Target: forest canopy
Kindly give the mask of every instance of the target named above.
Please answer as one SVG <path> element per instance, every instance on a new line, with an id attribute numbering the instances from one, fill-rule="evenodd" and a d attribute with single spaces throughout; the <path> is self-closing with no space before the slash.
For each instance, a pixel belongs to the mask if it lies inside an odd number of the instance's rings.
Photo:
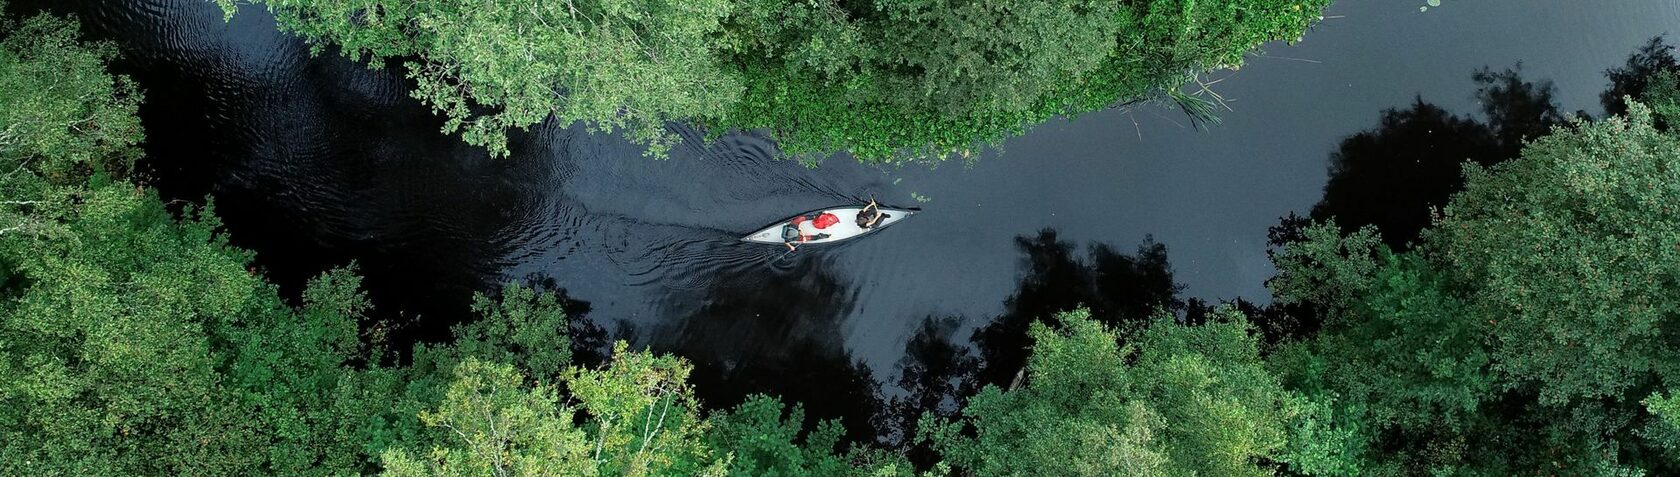
<path id="1" fill-rule="evenodd" d="M 507 134 L 553 117 L 560 125 L 582 124 L 595 131 L 620 131 L 661 157 L 677 138 L 665 129 L 668 122 L 687 122 L 719 134 L 730 130 L 767 131 L 789 155 L 808 157 L 845 151 L 866 162 L 896 162 L 964 156 L 1057 115 L 1076 115 L 1122 102 L 1171 97 L 1194 103 L 1177 89 L 1201 72 L 1240 66 L 1244 54 L 1266 41 L 1298 39 L 1319 16 L 1329 0 L 947 1 L 905 0 L 711 0 L 631 2 L 616 0 L 551 2 L 431 0 L 251 0 L 273 12 L 282 29 L 301 35 L 321 50 L 330 47 L 377 66 L 400 61 L 417 85 L 412 94 L 448 119 L 444 129 L 501 156 L 507 154 Z M 230 15 L 242 0 L 217 0 Z"/>
<path id="2" fill-rule="evenodd" d="M 514 284 L 475 299 L 474 320 L 456 326 L 447 340 L 396 351 L 383 337 L 353 266 L 324 271 L 296 297 L 284 297 L 255 265 L 252 252 L 230 246 L 212 207 L 164 203 L 133 171 L 144 135 L 135 113 L 143 95 L 131 81 L 105 69 L 117 52 L 110 44 L 77 40 L 75 21 L 41 15 L 0 23 L 0 239 L 0 475 L 994 475 L 1676 475 L 1680 469 L 1680 180 L 1680 138 L 1671 131 L 1680 81 L 1671 68 L 1653 73 L 1623 114 L 1596 120 L 1576 119 L 1522 143 L 1518 156 L 1489 164 L 1465 163 L 1462 186 L 1407 249 L 1389 247 L 1374 226 L 1347 231 L 1328 221 L 1306 226 L 1272 257 L 1280 273 L 1270 284 L 1276 302 L 1312 305 L 1324 323 L 1309 332 L 1269 335 L 1261 319 L 1226 305 L 1180 317 L 1162 246 L 1147 241 L 1132 258 L 1098 247 L 1074 294 L 1086 297 L 1152 283 L 1153 316 L 1106 300 L 1024 324 L 1030 345 L 1009 379 L 961 397 L 954 414 L 925 413 L 910 440 L 927 448 L 932 463 L 915 465 L 905 449 L 844 440 L 847 423 L 828 419 L 805 427 L 804 406 L 758 395 L 727 409 L 709 408 L 696 397 L 688 359 L 618 345 L 600 366 L 575 361 L 569 316 L 557 295 Z M 1052 233 L 1018 244 L 1048 262 L 1078 264 Z M 1005 329 L 1039 308 L 1027 289 L 1016 298 Z"/>
<path id="3" fill-rule="evenodd" d="M 1288 345 L 1271 359 L 1287 386 L 1305 393 L 1314 411 L 1301 426 L 1291 461 L 1310 474 L 1402 475 L 1419 468 L 1450 475 L 1505 475 L 1535 473 L 1566 475 L 1669 475 L 1676 471 L 1680 433 L 1663 417 L 1676 377 L 1676 324 L 1680 317 L 1680 210 L 1680 138 L 1654 129 L 1650 109 L 1634 102 L 1627 115 L 1558 129 L 1526 146 L 1520 157 L 1488 168 L 1467 162 L 1464 190 L 1454 196 L 1416 247 L 1402 253 L 1393 252 L 1370 226 L 1345 235 L 1328 222 L 1313 226 L 1275 257 L 1280 275 L 1270 284 L 1279 303 L 1312 303 L 1324 309 L 1323 328 L 1314 338 Z"/>

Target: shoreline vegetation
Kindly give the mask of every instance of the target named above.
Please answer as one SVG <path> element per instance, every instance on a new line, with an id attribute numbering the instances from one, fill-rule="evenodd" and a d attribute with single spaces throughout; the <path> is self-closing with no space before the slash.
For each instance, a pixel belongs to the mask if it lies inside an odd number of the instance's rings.
<path id="1" fill-rule="evenodd" d="M 412 94 L 448 120 L 443 130 L 500 156 L 507 155 L 507 134 L 552 118 L 560 125 L 585 124 L 591 131 L 618 132 L 645 146 L 648 155 L 661 158 L 678 139 L 664 129 L 669 122 L 688 122 L 716 135 L 731 131 L 764 131 L 789 156 L 812 162 L 841 151 L 867 163 L 935 162 L 971 156 L 1054 116 L 1072 116 L 1122 103 L 1156 99 L 1184 106 L 1193 115 L 1211 111 L 1206 99 L 1179 90 L 1201 73 L 1240 66 L 1245 54 L 1267 41 L 1298 41 L 1330 0 L 1109 1 L 1087 0 L 964 2 L 925 0 L 720 0 L 629 2 L 621 0 L 582 0 L 559 2 L 412 0 L 216 0 L 230 17 L 240 8 L 267 8 L 283 30 L 302 36 L 320 53 L 330 48 L 375 67 L 400 64 L 417 86 Z"/>
<path id="2" fill-rule="evenodd" d="M 0 475 L 1012 475 L 1674 475 L 1680 465 L 1680 194 L 1680 140 L 1669 127 L 1680 119 L 1680 89 L 1671 49 L 1656 42 L 1617 116 L 1549 125 L 1542 134 L 1521 137 L 1518 156 L 1463 167 L 1462 182 L 1416 238 L 1391 247 L 1376 226 L 1342 227 L 1328 219 L 1297 226 L 1272 257 L 1280 272 L 1269 284 L 1276 301 L 1316 324 L 1276 331 L 1272 316 L 1220 305 L 1185 317 L 1157 309 L 1147 320 L 1112 321 L 1083 308 L 1039 317 L 1025 328 L 1032 341 L 1018 384 L 961 395 L 957 412 L 922 414 L 904 449 L 844 441 L 846 423 L 828 420 L 807 428 L 801 405 L 759 395 L 732 409 L 709 409 L 695 398 L 686 359 L 617 345 L 602 366 L 577 365 L 559 297 L 515 284 L 475 300 L 477 319 L 452 329 L 453 340 L 394 350 L 369 312 L 354 266 L 324 272 L 291 302 L 253 266 L 253 253 L 229 246 L 212 206 L 167 206 L 131 173 L 145 135 L 135 114 L 142 93 L 130 80 L 106 72 L 114 46 L 78 41 L 75 21 L 43 14 L 0 22 L 0 108 Z M 408 36 L 374 29 L 354 41 L 400 46 Z M 377 19 L 368 16 L 317 34 L 350 36 Z M 277 8 L 336 4 L 271 0 Z M 512 15 L 492 7 L 474 15 Z"/>

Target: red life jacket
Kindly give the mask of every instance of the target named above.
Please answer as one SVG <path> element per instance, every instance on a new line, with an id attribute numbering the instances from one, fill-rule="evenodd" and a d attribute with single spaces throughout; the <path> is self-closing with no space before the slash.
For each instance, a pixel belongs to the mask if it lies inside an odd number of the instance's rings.
<path id="1" fill-rule="evenodd" d="M 839 219 L 835 214 L 825 212 L 817 216 L 813 221 L 813 225 L 819 229 L 825 229 L 838 223 Z M 812 220 L 805 216 L 797 216 L 791 220 L 791 224 L 796 227 L 807 220 Z"/>
<path id="2" fill-rule="evenodd" d="M 837 216 L 831 213 L 823 213 L 814 220 L 814 225 L 819 229 L 824 229 L 838 223 L 839 219 Z"/>

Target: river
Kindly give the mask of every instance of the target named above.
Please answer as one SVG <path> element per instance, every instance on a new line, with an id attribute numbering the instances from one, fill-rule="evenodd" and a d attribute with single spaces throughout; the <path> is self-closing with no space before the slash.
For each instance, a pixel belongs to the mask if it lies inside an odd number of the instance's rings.
<path id="1" fill-rule="evenodd" d="M 1267 300 L 1266 228 L 1291 211 L 1304 211 L 1320 198 L 1329 155 L 1343 136 L 1376 126 L 1379 111 L 1423 98 L 1458 113 L 1476 111 L 1469 75 L 1477 68 L 1521 65 L 1526 78 L 1554 80 L 1563 110 L 1597 112 L 1604 74 L 1645 41 L 1680 26 L 1680 1 L 1453 0 L 1421 12 L 1422 0 L 1343 0 L 1297 45 L 1268 45 L 1241 69 L 1206 76 L 1231 107 L 1220 124 L 1198 131 L 1178 113 L 1154 106 L 1107 110 L 1042 125 L 967 164 L 881 169 L 836 156 L 813 168 L 775 158 L 775 144 L 740 133 L 704 145 L 694 134 L 666 160 L 651 160 L 620 137 L 549 126 L 515 136 L 512 157 L 498 160 L 437 132 L 442 122 L 408 96 L 400 71 L 368 68 L 330 52 L 314 57 L 300 40 L 276 31 L 266 13 L 246 5 L 230 24 L 205 0 L 15 1 L 17 10 L 45 4 L 80 17 L 90 35 L 115 40 L 126 53 L 118 69 L 137 78 L 147 94 L 148 176 L 168 197 L 195 200 L 211 195 L 236 244 L 257 250 L 259 263 L 288 291 L 329 267 L 356 264 L 376 305 L 411 338 L 436 339 L 465 314 L 467 296 L 518 279 L 566 292 L 577 311 L 610 337 L 687 355 L 700 366 L 695 377 L 708 402 L 728 404 L 751 392 L 772 392 L 803 400 L 817 416 L 845 415 L 854 425 L 879 409 L 870 396 L 892 394 L 917 330 L 963 343 L 975 329 L 1031 300 L 1035 309 L 1073 307 L 1080 294 L 1060 292 L 1056 267 L 1098 261 L 1088 247 L 1103 243 L 1127 254 L 1150 236 L 1168 249 L 1172 275 L 1186 298 Z M 737 237 L 798 212 L 872 197 L 888 205 L 924 207 L 924 213 L 863 240 L 786 255 L 781 247 L 739 243 Z"/>

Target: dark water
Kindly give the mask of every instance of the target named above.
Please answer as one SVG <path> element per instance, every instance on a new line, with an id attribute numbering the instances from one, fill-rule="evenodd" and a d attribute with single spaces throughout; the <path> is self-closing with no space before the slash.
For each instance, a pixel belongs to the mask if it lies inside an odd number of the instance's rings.
<path id="1" fill-rule="evenodd" d="M 896 394 L 900 374 L 919 380 L 930 368 L 972 366 L 972 362 L 927 358 L 999 317 L 1099 300 L 1097 293 L 1160 297 L 1137 290 L 1183 283 L 1181 297 L 1266 299 L 1266 232 L 1282 215 L 1308 209 L 1321 195 L 1328 156 L 1342 137 L 1377 125 L 1378 111 L 1424 98 L 1456 112 L 1476 111 L 1469 74 L 1478 67 L 1522 65 L 1525 76 L 1554 80 L 1561 109 L 1595 111 L 1606 70 L 1651 37 L 1680 27 L 1680 2 L 1464 1 L 1419 13 L 1420 0 L 1342 0 L 1299 46 L 1270 45 L 1239 71 L 1209 75 L 1232 108 L 1211 131 L 1191 130 L 1179 114 L 1152 107 L 1105 111 L 1043 125 L 969 165 L 881 170 L 836 157 L 813 169 L 775 158 L 773 143 L 738 134 L 705 145 L 692 138 L 667 160 L 644 160 L 640 148 L 617 137 L 548 126 L 515 137 L 513 158 L 497 160 L 436 132 L 441 122 L 408 97 L 399 71 L 367 68 L 330 53 L 314 58 L 300 41 L 275 31 L 270 17 L 248 6 L 228 25 L 206 0 L 22 2 L 78 14 L 91 34 L 117 41 L 128 55 L 119 68 L 140 80 L 149 99 L 144 109 L 153 180 L 168 196 L 194 199 L 210 194 L 238 244 L 258 250 L 260 263 L 289 289 L 329 267 L 356 263 L 382 313 L 403 316 L 410 336 L 431 340 L 462 316 L 467 296 L 506 280 L 524 280 L 564 290 L 611 336 L 682 354 L 698 362 L 697 381 L 712 403 L 730 403 L 749 392 L 773 392 L 808 401 L 814 415 L 845 415 L 854 426 L 886 406 L 870 397 Z M 890 205 L 925 207 L 925 214 L 864 240 L 783 256 L 779 247 L 738 243 L 736 237 L 797 212 L 871 197 Z M 1171 277 L 1131 273 L 1130 251 L 1149 236 L 1170 251 Z M 1091 285 L 1074 294 L 1063 282 L 1083 276 Z"/>

